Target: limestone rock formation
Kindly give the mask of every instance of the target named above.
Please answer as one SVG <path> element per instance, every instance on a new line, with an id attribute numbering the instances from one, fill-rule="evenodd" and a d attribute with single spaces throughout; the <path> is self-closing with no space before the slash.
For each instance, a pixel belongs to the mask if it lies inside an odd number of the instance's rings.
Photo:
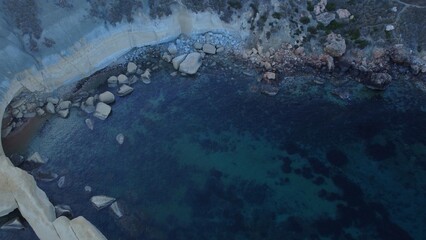
<path id="1" fill-rule="evenodd" d="M 346 51 L 346 43 L 344 38 L 339 34 L 330 33 L 327 37 L 327 41 L 325 44 L 324 50 L 325 52 L 333 57 L 341 57 Z"/>

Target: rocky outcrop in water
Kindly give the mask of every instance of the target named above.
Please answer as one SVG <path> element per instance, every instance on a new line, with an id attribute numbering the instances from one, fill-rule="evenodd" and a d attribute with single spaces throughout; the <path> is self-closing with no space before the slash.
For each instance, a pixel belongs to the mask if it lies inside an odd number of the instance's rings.
<path id="1" fill-rule="evenodd" d="M 90 200 L 94 207 L 98 210 L 100 210 L 107 207 L 117 200 L 114 198 L 102 195 L 98 195 L 100 196 L 93 196 Z"/>
<path id="2" fill-rule="evenodd" d="M 196 73 L 201 66 L 202 62 L 202 58 L 200 53 L 196 52 L 195 52 L 188 54 L 179 66 L 179 71 L 186 74 L 192 75 Z"/>

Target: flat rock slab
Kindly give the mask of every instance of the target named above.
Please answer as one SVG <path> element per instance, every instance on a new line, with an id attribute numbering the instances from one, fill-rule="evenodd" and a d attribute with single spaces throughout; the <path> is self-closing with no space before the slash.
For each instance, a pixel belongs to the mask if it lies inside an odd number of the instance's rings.
<path id="1" fill-rule="evenodd" d="M 96 105 L 96 109 L 94 115 L 94 116 L 101 120 L 105 120 L 109 115 L 111 112 L 111 107 L 108 105 L 102 102 L 100 102 Z"/>
<path id="2" fill-rule="evenodd" d="M 121 86 L 120 85 L 119 91 L 118 89 L 117 94 L 121 97 L 125 96 L 131 93 L 131 91 L 132 93 L 134 89 L 131 87 L 125 84 Z"/>
<path id="3" fill-rule="evenodd" d="M 100 210 L 104 208 L 109 206 L 110 205 L 117 200 L 114 198 L 102 195 L 98 195 L 100 196 L 93 196 L 90 200 L 94 207 L 98 210 Z"/>

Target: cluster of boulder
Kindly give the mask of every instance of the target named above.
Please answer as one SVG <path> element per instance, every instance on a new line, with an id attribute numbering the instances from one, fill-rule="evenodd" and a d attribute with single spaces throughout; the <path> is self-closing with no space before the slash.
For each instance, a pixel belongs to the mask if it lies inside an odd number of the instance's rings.
<path id="1" fill-rule="evenodd" d="M 127 65 L 127 70 L 126 74 L 121 74 L 117 76 L 111 76 L 107 79 L 107 83 L 110 88 L 117 88 L 115 92 L 117 96 L 122 97 L 126 96 L 132 93 L 134 89 L 130 86 L 141 80 L 145 84 L 150 84 L 150 68 L 143 71 L 133 62 L 129 62 Z M 101 120 L 105 120 L 110 114 L 112 110 L 111 105 L 115 102 L 116 98 L 113 92 L 109 91 L 102 92 L 104 93 L 93 96 L 87 98 L 82 104 L 82 109 L 88 113 L 93 113 L 93 116 Z M 93 121 L 89 119 L 86 119 L 85 122 L 89 129 L 93 129 Z"/>
<path id="2" fill-rule="evenodd" d="M 172 63 L 175 70 L 180 72 L 184 75 L 193 75 L 197 73 L 202 64 L 202 59 L 206 57 L 206 55 L 213 55 L 224 51 L 224 47 L 218 45 L 218 46 L 208 43 L 203 44 L 196 42 L 193 47 L 197 51 L 194 51 L 188 54 L 178 54 L 178 50 L 175 44 L 171 43 L 168 47 L 167 52 L 163 52 L 162 59 L 167 62 Z"/>

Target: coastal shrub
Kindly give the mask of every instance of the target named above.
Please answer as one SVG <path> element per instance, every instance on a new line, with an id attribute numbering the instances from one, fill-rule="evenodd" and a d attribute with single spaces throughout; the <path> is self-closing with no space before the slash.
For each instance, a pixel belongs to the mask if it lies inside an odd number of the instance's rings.
<path id="1" fill-rule="evenodd" d="M 341 151 L 338 149 L 331 149 L 326 153 L 326 157 L 329 163 L 330 163 L 335 166 L 340 167 L 341 167 L 347 164 L 348 163 L 348 159 L 346 155 Z"/>
<path id="2" fill-rule="evenodd" d="M 344 24 L 335 20 L 334 20 L 330 22 L 330 24 L 325 27 L 325 30 L 328 32 L 334 31 L 336 30 L 344 27 Z"/>
<path id="3" fill-rule="evenodd" d="M 313 10 L 314 12 L 314 6 L 312 2 L 313 1 L 308 1 L 307 4 L 307 10 L 312 12 Z"/>
<path id="4" fill-rule="evenodd" d="M 40 39 L 42 32 L 41 22 L 38 16 L 37 5 L 36 1 L 32 0 L 3 0 L 3 6 L 6 14 L 20 31 L 21 31 L 23 36 L 27 34 L 31 37 L 33 37 L 36 39 Z"/>
<path id="5" fill-rule="evenodd" d="M 273 18 L 277 19 L 281 19 L 282 18 L 282 14 L 278 12 L 274 12 L 272 15 Z"/>
<path id="6" fill-rule="evenodd" d="M 309 26 L 307 29 L 308 32 L 312 34 L 317 34 L 317 28 L 313 26 Z"/>
<path id="7" fill-rule="evenodd" d="M 306 16 L 302 17 L 301 17 L 299 21 L 303 24 L 308 24 L 310 22 L 310 18 Z"/>
<path id="8" fill-rule="evenodd" d="M 242 8 L 242 4 L 240 0 L 230 0 L 229 2 L 228 0 L 228 5 L 232 8 L 236 9 L 240 9 Z"/>
<path id="9" fill-rule="evenodd" d="M 349 34 L 350 39 L 354 40 L 359 39 L 361 35 L 359 29 L 352 29 L 348 31 L 348 36 Z"/>
<path id="10" fill-rule="evenodd" d="M 357 39 L 356 41 L 355 39 L 355 44 L 356 44 L 358 48 L 363 49 L 369 45 L 369 41 L 365 39 Z"/>
<path id="11" fill-rule="evenodd" d="M 389 31 L 385 31 L 385 36 L 387 40 L 390 40 L 392 37 L 392 33 Z"/>
<path id="12" fill-rule="evenodd" d="M 331 2 L 329 2 L 328 4 L 327 2 L 326 9 L 328 11 L 335 11 L 336 9 L 336 4 Z"/>

